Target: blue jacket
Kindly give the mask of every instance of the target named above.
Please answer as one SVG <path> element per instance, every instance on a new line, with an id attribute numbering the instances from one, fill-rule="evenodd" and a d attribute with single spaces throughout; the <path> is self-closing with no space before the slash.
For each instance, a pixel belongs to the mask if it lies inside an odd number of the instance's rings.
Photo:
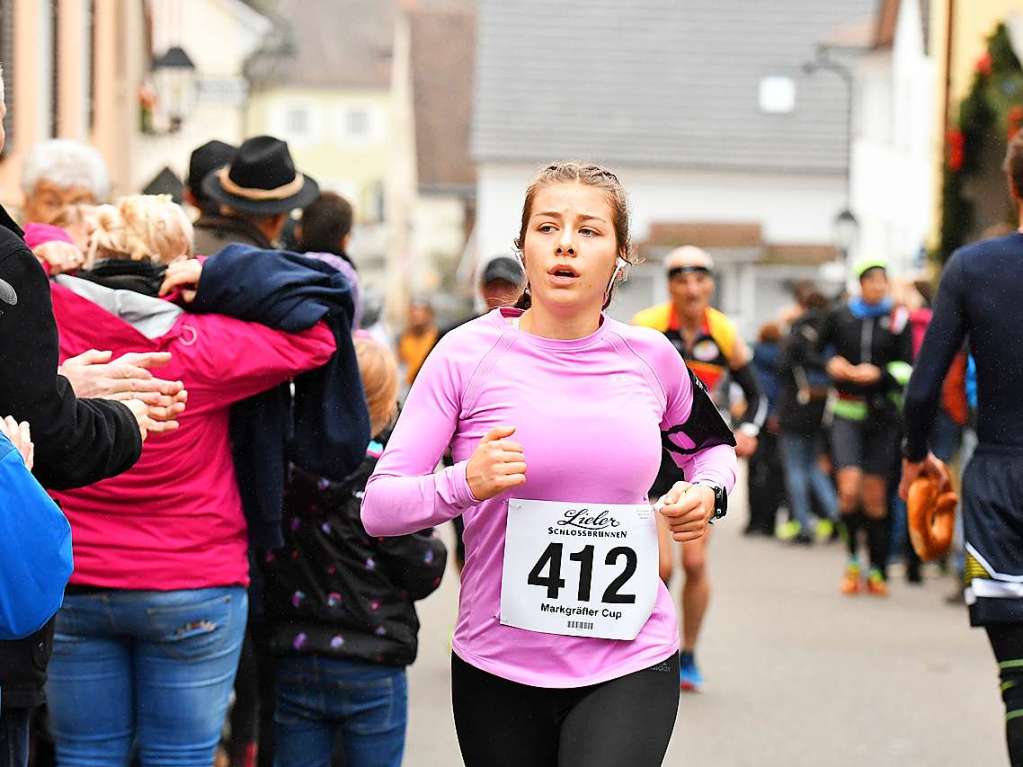
<path id="1" fill-rule="evenodd" d="M 757 342 L 754 347 L 753 362 L 761 389 L 768 402 L 768 412 L 772 415 L 776 413 L 779 391 L 779 370 L 778 370 L 780 351 L 778 343 Z"/>
<path id="2" fill-rule="evenodd" d="M 32 634 L 45 625 L 61 606 L 64 590 L 72 571 L 71 527 L 60 510 L 28 470 L 16 448 L 4 435 L 0 434 L 0 640 L 18 639 Z"/>
<path id="3" fill-rule="evenodd" d="M 343 274 L 326 263 L 286 251 L 262 250 L 249 245 L 233 244 L 206 260 L 191 311 L 222 314 L 291 332 L 305 330 L 323 319 L 334 333 L 337 350 L 326 366 L 296 378 L 293 397 L 290 385 L 284 385 L 233 406 L 230 426 L 238 484 L 248 523 L 250 544 L 275 549 L 283 545 L 281 526 L 286 469 L 289 460 L 304 470 L 340 482 L 360 466 L 371 438 L 369 420 L 351 333 L 351 322 L 354 310 L 351 290 Z"/>

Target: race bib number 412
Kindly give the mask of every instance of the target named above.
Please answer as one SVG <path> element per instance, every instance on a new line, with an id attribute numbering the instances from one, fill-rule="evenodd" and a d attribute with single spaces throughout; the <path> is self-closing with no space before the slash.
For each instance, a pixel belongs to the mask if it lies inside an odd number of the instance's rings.
<path id="1" fill-rule="evenodd" d="M 503 572 L 500 623 L 533 631 L 564 635 L 631 640 L 636 637 L 652 613 L 658 590 L 658 543 L 654 509 L 648 505 L 580 504 L 512 499 L 509 503 Z"/>

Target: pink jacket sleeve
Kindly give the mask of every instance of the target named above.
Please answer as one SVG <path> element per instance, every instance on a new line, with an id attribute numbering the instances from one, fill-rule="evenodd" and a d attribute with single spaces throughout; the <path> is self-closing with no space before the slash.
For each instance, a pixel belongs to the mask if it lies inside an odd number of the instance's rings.
<path id="1" fill-rule="evenodd" d="M 363 524 L 371 536 L 393 536 L 409 534 L 454 518 L 475 504 L 466 479 L 466 460 L 433 473 L 455 431 L 461 409 L 461 396 L 464 386 L 456 338 L 449 336 L 428 356 L 410 392 L 401 415 L 384 453 L 367 485 L 361 513 Z"/>
<path id="2" fill-rule="evenodd" d="M 220 315 L 184 315 L 179 321 L 179 338 L 169 351 L 190 357 L 188 390 L 210 389 L 216 396 L 211 398 L 219 407 L 246 399 L 288 381 L 294 376 L 325 365 L 336 351 L 336 345 L 332 332 L 322 321 L 306 331 L 290 333 Z"/>
<path id="3" fill-rule="evenodd" d="M 74 244 L 71 238 L 64 229 L 52 225 L 33 223 L 25 224 L 24 231 L 24 239 L 29 248 L 34 250 L 37 247 L 48 242 L 57 241 Z"/>
<path id="4" fill-rule="evenodd" d="M 673 458 L 689 482 L 701 481 L 722 486 L 730 493 L 735 485 L 737 463 L 734 448 L 729 444 L 712 444 L 720 438 L 732 434 L 704 390 L 695 391 L 688 367 L 671 345 L 666 341 L 655 354 L 654 367 L 666 397 L 665 411 L 661 426 L 663 432 L 675 431 L 669 439 L 678 446 L 695 452 L 680 453 L 670 452 Z M 711 445 L 702 449 L 695 449 L 702 444 Z"/>

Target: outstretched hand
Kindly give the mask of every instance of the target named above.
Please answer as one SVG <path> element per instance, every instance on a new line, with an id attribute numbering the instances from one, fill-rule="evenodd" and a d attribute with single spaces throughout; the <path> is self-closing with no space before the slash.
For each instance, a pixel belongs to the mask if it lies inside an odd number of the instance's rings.
<path id="1" fill-rule="evenodd" d="M 170 353 L 127 353 L 111 362 L 112 352 L 90 350 L 64 361 L 57 372 L 68 378 L 76 395 L 81 398 L 96 398 L 122 401 L 131 409 L 137 420 L 144 438 L 147 433 L 167 431 L 178 428 L 177 417 L 186 409 L 187 393 L 182 382 L 156 378 L 149 369 L 167 364 L 171 358 Z"/>
<path id="2" fill-rule="evenodd" d="M 58 372 L 68 378 L 76 395 L 80 398 L 101 398 L 122 400 L 137 399 L 152 407 L 169 408 L 185 401 L 183 384 L 179 381 L 169 381 L 155 377 L 150 369 L 167 364 L 171 358 L 170 353 L 128 353 L 112 361 L 112 352 L 106 351 L 88 350 L 82 354 L 69 358 L 59 368 Z"/>

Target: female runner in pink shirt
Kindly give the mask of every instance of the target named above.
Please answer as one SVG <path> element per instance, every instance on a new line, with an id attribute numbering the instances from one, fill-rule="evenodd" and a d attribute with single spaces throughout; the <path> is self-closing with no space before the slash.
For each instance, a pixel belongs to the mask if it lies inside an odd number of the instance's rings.
<path id="1" fill-rule="evenodd" d="M 516 309 L 498 309 L 447 334 L 423 366 L 385 452 L 367 486 L 361 517 L 370 535 L 400 536 L 462 515 L 465 525 L 466 557 L 452 660 L 453 709 L 462 754 L 467 767 L 661 765 L 678 707 L 678 634 L 672 601 L 658 574 L 655 513 L 665 516 L 676 541 L 699 539 L 711 518 L 723 515 L 735 474 L 734 441 L 709 398 L 662 333 L 617 322 L 603 315 L 622 269 L 631 259 L 625 193 L 615 174 L 597 166 L 565 163 L 545 167 L 527 190 L 518 243 L 529 283 Z M 666 448 L 686 475 L 652 510 L 645 496 L 656 474 Z M 433 473 L 449 444 L 455 465 Z"/>

